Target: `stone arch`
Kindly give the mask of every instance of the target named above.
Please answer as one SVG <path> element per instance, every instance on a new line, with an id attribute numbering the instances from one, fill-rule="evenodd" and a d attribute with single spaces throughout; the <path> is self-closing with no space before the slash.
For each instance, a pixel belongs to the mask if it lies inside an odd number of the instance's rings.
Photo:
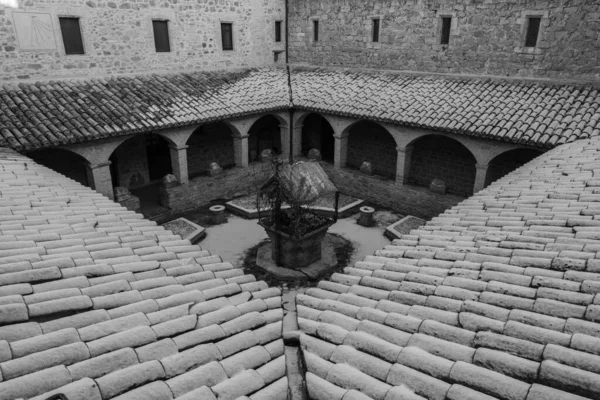
<path id="1" fill-rule="evenodd" d="M 259 161 L 261 152 L 266 149 L 272 149 L 278 154 L 282 154 L 283 149 L 282 148 L 281 126 L 287 126 L 287 121 L 277 114 L 267 114 L 257 119 L 251 126 L 248 131 L 248 158 L 249 162 Z"/>
<path id="2" fill-rule="evenodd" d="M 428 187 L 434 179 L 440 179 L 444 181 L 447 187 L 448 193 L 466 196 L 472 195 L 475 180 L 477 159 L 474 154 L 461 142 L 445 135 L 433 134 L 426 134 L 410 142 L 411 160 L 407 182 L 411 184 Z"/>
<path id="3" fill-rule="evenodd" d="M 306 156 L 310 150 L 314 148 L 318 149 L 321 153 L 323 160 L 333 163 L 334 159 L 334 149 L 335 145 L 334 140 L 334 130 L 330 122 L 323 116 L 317 113 L 308 113 L 302 118 L 301 147 L 302 154 Z"/>
<path id="4" fill-rule="evenodd" d="M 86 165 L 89 164 L 88 160 L 84 157 L 76 152 L 62 148 L 47 148 L 30 151 L 24 154 L 39 164 L 45 166 L 82 184 L 89 187 L 90 183 L 88 177 Z"/>
<path id="5" fill-rule="evenodd" d="M 219 164 L 222 168 L 230 168 L 235 166 L 235 159 L 233 138 L 235 133 L 228 124 L 223 121 L 216 121 L 210 123 L 204 124 L 195 129 L 186 142 L 187 148 L 187 157 L 188 173 L 190 178 L 202 175 L 208 171 L 210 163 L 215 162 Z"/>
<path id="6" fill-rule="evenodd" d="M 489 161 L 485 182 L 485 186 L 486 186 L 499 179 L 537 157 L 543 153 L 541 150 L 526 148 L 519 148 L 502 152 Z"/>
<path id="7" fill-rule="evenodd" d="M 348 139 L 346 165 L 355 168 L 360 168 L 364 161 L 369 161 L 372 165 L 374 173 L 388 178 L 395 179 L 397 163 L 397 145 L 396 138 L 386 129 L 382 125 L 371 121 L 362 120 L 354 123 L 346 128 L 341 135 L 347 135 Z"/>
<path id="8" fill-rule="evenodd" d="M 174 143 L 163 135 L 155 133 L 145 133 L 136 135 L 125 140 L 117 146 L 108 158 L 111 163 L 110 167 L 113 186 L 121 186 L 132 189 L 144 186 L 154 182 L 160 181 L 164 175 L 172 173 L 172 166 L 169 145 Z"/>

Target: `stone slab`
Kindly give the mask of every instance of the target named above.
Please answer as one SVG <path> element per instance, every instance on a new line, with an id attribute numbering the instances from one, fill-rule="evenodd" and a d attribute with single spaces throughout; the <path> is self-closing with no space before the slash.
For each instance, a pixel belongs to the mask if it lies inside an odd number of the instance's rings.
<path id="1" fill-rule="evenodd" d="M 172 231 L 174 234 L 179 235 L 184 239 L 188 240 L 193 244 L 198 242 L 203 239 L 206 235 L 205 228 L 199 225 L 192 222 L 185 218 L 177 218 L 177 219 L 170 221 L 166 223 L 162 224 L 163 227 Z"/>
<path id="2" fill-rule="evenodd" d="M 394 223 L 388 226 L 384 232 L 384 236 L 391 240 L 395 239 L 399 239 L 402 235 L 407 234 L 412 230 L 417 228 L 425 224 L 426 222 L 425 220 L 409 215 Z"/>

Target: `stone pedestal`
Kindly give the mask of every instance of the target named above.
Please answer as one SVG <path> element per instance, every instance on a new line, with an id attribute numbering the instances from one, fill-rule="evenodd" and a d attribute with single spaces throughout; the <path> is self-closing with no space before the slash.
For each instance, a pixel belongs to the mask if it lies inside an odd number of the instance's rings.
<path id="1" fill-rule="evenodd" d="M 140 201 L 138 197 L 131 194 L 127 188 L 123 187 L 115 187 L 114 189 L 115 201 L 119 203 L 123 206 L 132 211 L 136 212 L 140 212 L 141 207 L 140 206 Z"/>
<path id="2" fill-rule="evenodd" d="M 320 150 L 314 148 L 308 151 L 308 159 L 317 161 L 321 161 L 322 160 L 322 156 Z"/>
<path id="3" fill-rule="evenodd" d="M 320 251 L 320 259 L 301 269 L 295 269 L 277 266 L 272 256 L 272 243 L 268 243 L 260 247 L 257 252 L 256 265 L 280 280 L 308 280 L 317 279 L 333 269 L 337 266 L 337 258 L 335 252 L 335 248 L 331 240 L 326 236 L 322 243 Z"/>
<path id="4" fill-rule="evenodd" d="M 222 168 L 215 162 L 211 162 L 208 171 L 208 175 L 212 177 L 220 174 L 223 172 Z"/>
<path id="5" fill-rule="evenodd" d="M 373 216 L 375 211 L 374 208 L 366 206 L 362 206 L 364 207 L 360 207 L 360 215 L 358 219 L 357 223 L 362 226 L 369 227 L 373 226 L 375 223 Z"/>
<path id="6" fill-rule="evenodd" d="M 221 205 L 214 205 L 209 208 L 209 210 L 211 214 L 211 222 L 216 225 L 221 224 L 227 222 L 227 217 L 225 211 L 225 206 Z"/>
<path id="7" fill-rule="evenodd" d="M 361 166 L 359 171 L 366 175 L 372 175 L 373 173 L 373 169 L 372 164 L 368 161 L 364 161 Z"/>
<path id="8" fill-rule="evenodd" d="M 87 178 L 91 188 L 104 195 L 111 199 L 114 199 L 114 195 L 110 170 L 110 166 L 111 162 L 109 160 L 108 162 L 95 164 L 87 164 L 86 167 Z"/>
<path id="9" fill-rule="evenodd" d="M 447 187 L 445 183 L 445 182 L 440 179 L 434 179 L 430 185 L 430 190 L 435 193 L 445 195 L 447 191 Z"/>

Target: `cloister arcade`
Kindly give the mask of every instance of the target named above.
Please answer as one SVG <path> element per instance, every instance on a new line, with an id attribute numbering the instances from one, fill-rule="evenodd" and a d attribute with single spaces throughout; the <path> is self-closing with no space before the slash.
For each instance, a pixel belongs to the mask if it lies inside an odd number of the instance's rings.
<path id="1" fill-rule="evenodd" d="M 390 181 L 400 190 L 405 185 L 428 187 L 434 178 L 445 181 L 449 193 L 464 196 L 472 194 L 539 155 L 543 151 L 517 144 L 475 138 L 447 133 L 297 110 L 290 125 L 290 113 L 282 111 L 162 130 L 34 151 L 28 154 L 36 161 L 57 171 L 112 198 L 114 187 L 119 186 L 134 189 L 158 182 L 166 173 L 177 176 L 179 185 L 186 186 L 193 179 L 206 176 L 210 163 L 215 162 L 225 169 L 249 167 L 249 163 L 259 162 L 261 151 L 271 148 L 285 160 L 305 157 L 310 149 L 319 149 L 323 162 L 333 164 L 333 169 L 358 169 L 366 161 L 370 162 L 376 179 Z"/>

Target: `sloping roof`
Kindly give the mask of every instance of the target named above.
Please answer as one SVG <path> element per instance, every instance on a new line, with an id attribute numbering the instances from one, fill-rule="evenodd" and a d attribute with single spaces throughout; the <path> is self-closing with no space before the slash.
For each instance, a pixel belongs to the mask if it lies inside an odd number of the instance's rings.
<path id="1" fill-rule="evenodd" d="M 230 264 L 85 187 L 4 148 L 0 153 L 0 399 L 29 398 L 59 389 L 73 400 L 234 398 L 248 394 L 251 400 L 286 399 L 289 367 L 282 338 L 299 339 L 306 365 L 306 385 L 313 400 L 368 399 L 384 400 L 429 399 L 579 400 L 600 398 L 600 137 L 558 146 L 364 260 L 296 296 L 298 333 L 284 327 L 281 293 Z"/>
<path id="2" fill-rule="evenodd" d="M 236 72 L 198 72 L 183 74 L 158 74 L 83 80 L 67 80 L 6 85 L 0 91 L 0 145 L 22 151 L 206 122 L 295 107 L 301 109 L 456 133 L 466 135 L 543 147 L 549 147 L 583 138 L 600 135 L 600 92 L 595 88 L 493 79 L 462 78 L 389 72 L 372 72 L 302 67 L 291 68 L 291 103 L 287 72 L 283 69 L 252 69 Z"/>
<path id="3" fill-rule="evenodd" d="M 459 134 L 545 147 L 549 147 L 583 138 L 600 135 L 600 93 L 596 88 L 565 85 L 555 85 L 539 82 L 522 82 L 496 79 L 451 77 L 439 75 L 420 75 L 403 73 L 375 71 L 371 72 L 310 67 L 295 67 L 291 75 L 293 102 L 296 108 L 365 119 L 437 130 Z"/>
<path id="4" fill-rule="evenodd" d="M 18 151 L 73 143 L 196 123 L 236 117 L 259 112 L 289 108 L 287 73 L 280 69 L 251 69 L 238 72 L 200 72 L 175 74 L 128 76 L 101 79 L 53 81 L 14 85 L 5 85 L 0 92 L 0 146 L 10 147 Z"/>
<path id="5" fill-rule="evenodd" d="M 600 137 L 561 146 L 546 153 L 379 251 L 297 297 L 299 325 L 303 333 L 300 339 L 306 360 L 308 389 L 314 399 L 323 399 L 318 393 L 329 393 L 328 399 L 339 399 L 347 389 L 356 389 L 375 399 L 487 399 L 568 400 L 600 398 Z M 407 389 L 391 389 L 402 383 Z M 417 394 L 401 396 L 409 390 Z"/>
<path id="6" fill-rule="evenodd" d="M 256 279 L 197 246 L 99 194 L 12 151 L 0 149 L 0 399 L 29 398 L 59 389 L 71 400 L 142 399 L 197 399 L 232 398 L 250 393 L 282 399 L 288 394 L 283 353 L 281 292 Z"/>

